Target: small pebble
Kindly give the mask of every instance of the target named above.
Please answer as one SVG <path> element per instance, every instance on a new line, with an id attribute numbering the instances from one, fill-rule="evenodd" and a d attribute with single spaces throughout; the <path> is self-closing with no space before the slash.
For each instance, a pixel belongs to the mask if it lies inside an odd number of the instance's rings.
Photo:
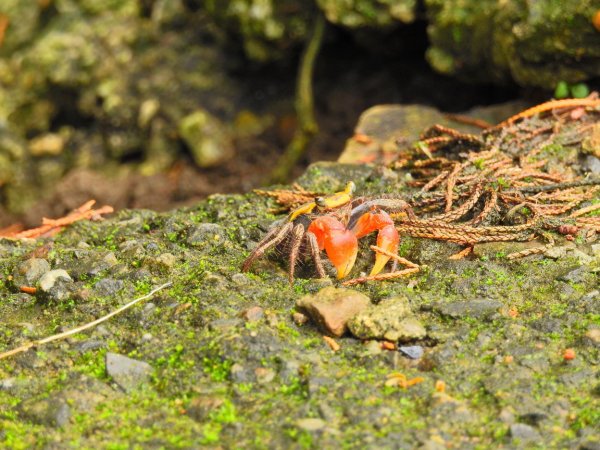
<path id="1" fill-rule="evenodd" d="M 424 353 L 424 350 L 422 346 L 404 346 L 398 347 L 398 349 L 402 354 L 411 359 L 418 359 L 422 357 Z"/>
<path id="2" fill-rule="evenodd" d="M 299 312 L 295 312 L 291 315 L 293 320 L 296 325 L 301 326 L 307 323 L 309 319 L 307 318 L 309 317 L 304 314 Z"/>
<path id="3" fill-rule="evenodd" d="M 244 311 L 243 311 L 241 315 L 244 320 L 248 322 L 255 322 L 261 319 L 264 315 L 264 311 L 261 307 L 257 306 L 254 306 Z"/>

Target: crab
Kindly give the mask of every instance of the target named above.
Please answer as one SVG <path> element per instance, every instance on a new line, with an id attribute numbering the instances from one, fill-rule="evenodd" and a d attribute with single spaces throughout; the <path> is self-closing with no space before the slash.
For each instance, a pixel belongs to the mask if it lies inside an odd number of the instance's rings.
<path id="1" fill-rule="evenodd" d="M 328 196 L 318 197 L 312 202 L 307 203 L 292 211 L 282 223 L 269 231 L 243 263 L 241 271 L 248 271 L 255 260 L 262 257 L 267 251 L 286 241 L 289 255 L 288 277 L 291 284 L 294 280 L 295 267 L 302 249 L 308 249 L 320 278 L 327 277 L 321 256 L 323 250 L 335 268 L 338 279 L 345 278 L 354 266 L 358 251 L 358 239 L 377 231 L 377 245 L 371 247 L 376 253 L 375 262 L 369 276 L 346 281 L 344 284 L 357 284 L 368 280 L 385 279 L 406 275 L 406 271 L 395 271 L 398 262 L 408 266 L 412 274 L 418 266 L 396 255 L 400 239 L 391 215 L 405 213 L 410 219 L 415 217 L 408 203 L 400 199 L 388 198 L 369 199 L 365 198 L 353 198 L 355 187 L 354 182 L 349 182 L 344 190 Z M 390 274 L 380 274 L 390 259 L 395 260 Z"/>

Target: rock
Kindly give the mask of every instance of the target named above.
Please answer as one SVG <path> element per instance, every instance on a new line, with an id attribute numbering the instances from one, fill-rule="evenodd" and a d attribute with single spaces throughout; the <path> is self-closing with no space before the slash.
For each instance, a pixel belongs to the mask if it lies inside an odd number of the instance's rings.
<path id="1" fill-rule="evenodd" d="M 255 373 L 256 379 L 258 383 L 265 384 L 271 382 L 275 377 L 275 372 L 273 369 L 262 367 L 260 367 L 255 369 Z"/>
<path id="2" fill-rule="evenodd" d="M 323 430 L 326 426 L 326 422 L 324 420 L 317 418 L 303 418 L 305 419 L 300 419 L 296 421 L 297 427 L 304 431 L 309 432 L 315 432 Z"/>
<path id="3" fill-rule="evenodd" d="M 529 242 L 490 242 L 475 244 L 473 248 L 473 256 L 477 258 L 500 258 L 513 252 L 514 253 L 528 249 L 540 247 L 539 243 L 533 241 Z"/>
<path id="4" fill-rule="evenodd" d="M 50 271 L 50 265 L 45 259 L 35 258 L 31 258 L 20 264 L 18 270 L 20 274 L 24 275 L 26 283 L 30 286 L 32 286 L 37 283 L 44 274 Z"/>
<path id="5" fill-rule="evenodd" d="M 573 245 L 566 245 L 564 246 L 560 246 L 552 247 L 548 249 L 544 252 L 544 255 L 550 258 L 554 259 L 558 259 L 566 257 L 572 257 L 576 259 L 579 264 L 584 265 L 589 265 L 593 261 L 592 257 L 579 250 Z"/>
<path id="6" fill-rule="evenodd" d="M 49 398 L 40 400 L 37 399 L 27 400 L 22 403 L 19 408 L 23 416 L 29 420 L 37 424 L 55 427 L 62 427 L 68 424 L 71 414 L 71 409 L 65 400 L 59 397 L 54 396 Z"/>
<path id="7" fill-rule="evenodd" d="M 73 281 L 67 272 L 63 269 L 57 269 L 46 272 L 40 279 L 39 282 L 39 288 L 44 292 L 50 292 L 51 289 L 54 288 L 58 280 L 62 280 L 66 281 L 71 282 Z"/>
<path id="8" fill-rule="evenodd" d="M 248 322 L 255 322 L 261 319 L 264 315 L 264 311 L 261 307 L 257 306 L 254 306 L 242 312 L 242 318 Z"/>
<path id="9" fill-rule="evenodd" d="M 32 156 L 54 156 L 59 155 L 62 153 L 65 143 L 65 138 L 59 134 L 53 133 L 48 133 L 32 139 L 29 141 L 29 149 Z"/>
<path id="10" fill-rule="evenodd" d="M 167 272 L 172 269 L 175 264 L 177 260 L 177 257 L 170 253 L 164 253 L 156 257 L 150 256 L 145 257 L 142 265 L 152 271 L 163 272 Z"/>
<path id="11" fill-rule="evenodd" d="M 433 309 L 441 315 L 453 318 L 472 317 L 478 319 L 489 319 L 499 312 L 497 311 L 502 307 L 502 303 L 496 300 L 490 299 L 476 299 L 474 300 L 460 301 L 448 303 L 443 303 L 441 302 L 434 304 Z"/>
<path id="12" fill-rule="evenodd" d="M 419 139 L 419 133 L 433 123 L 437 123 L 450 125 L 441 113 L 436 109 L 424 106 L 412 105 L 379 105 L 368 109 L 362 113 L 355 128 L 355 135 L 368 136 L 368 141 L 361 141 L 354 138 L 349 138 L 342 153 L 338 159 L 339 163 L 358 163 L 371 156 L 376 156 L 380 153 L 381 149 L 386 147 L 397 148 L 397 142 L 408 144 Z"/>
<path id="13" fill-rule="evenodd" d="M 585 283 L 589 279 L 594 277 L 594 275 L 590 273 L 590 268 L 582 266 L 570 271 L 564 275 L 558 277 L 559 280 L 571 283 Z"/>
<path id="14" fill-rule="evenodd" d="M 424 353 L 424 350 L 422 346 L 401 346 L 399 347 L 398 348 L 398 352 L 399 351 L 406 356 L 411 359 L 418 359 L 422 357 Z"/>
<path id="15" fill-rule="evenodd" d="M 583 165 L 585 169 L 593 174 L 600 174 L 600 158 L 597 157 L 593 155 L 587 155 L 584 160 Z"/>
<path id="16" fill-rule="evenodd" d="M 85 389 L 67 389 L 61 393 L 61 397 L 78 412 L 89 413 L 93 413 L 98 404 L 106 400 L 106 396 L 99 392 L 95 392 L 87 388 Z"/>
<path id="17" fill-rule="evenodd" d="M 292 319 L 296 325 L 301 326 L 305 324 L 309 321 L 309 317 L 302 313 L 296 311 L 292 313 Z"/>
<path id="18" fill-rule="evenodd" d="M 188 115 L 181 120 L 178 125 L 179 131 L 182 138 L 190 150 L 195 163 L 200 167 L 209 167 L 217 165 L 223 162 L 233 156 L 234 149 L 233 144 L 224 124 L 205 110 L 198 109 L 198 110 Z"/>
<path id="19" fill-rule="evenodd" d="M 188 230 L 186 242 L 192 246 L 201 246 L 212 243 L 221 243 L 225 238 L 226 234 L 224 229 L 221 225 L 213 223 L 202 223 L 193 227 Z"/>
<path id="20" fill-rule="evenodd" d="M 279 375 L 284 382 L 288 382 L 294 379 L 298 378 L 301 366 L 299 362 L 295 360 L 284 360 Z"/>
<path id="21" fill-rule="evenodd" d="M 103 296 L 108 296 L 113 295 L 124 287 L 124 282 L 121 280 L 117 280 L 110 278 L 105 278 L 100 280 L 95 284 L 94 289 L 98 295 Z"/>
<path id="22" fill-rule="evenodd" d="M 347 324 L 350 319 L 366 309 L 371 303 L 369 297 L 357 291 L 343 288 L 327 287 L 314 294 L 310 294 L 303 297 L 297 301 L 296 307 L 305 312 L 316 322 L 323 331 L 337 337 L 343 336 L 347 329 Z"/>
<path id="23" fill-rule="evenodd" d="M 210 322 L 208 326 L 210 330 L 225 331 L 240 326 L 243 322 L 238 318 L 224 318 L 222 319 L 217 319 Z"/>
<path id="24" fill-rule="evenodd" d="M 510 426 L 510 434 L 513 440 L 518 440 L 519 443 L 522 444 L 541 441 L 541 435 L 536 429 L 529 425 L 522 423 L 515 423 Z"/>
<path id="25" fill-rule="evenodd" d="M 235 284 L 239 286 L 243 286 L 248 284 L 250 281 L 248 277 L 245 274 L 241 273 L 237 273 L 231 276 L 231 281 Z"/>
<path id="26" fill-rule="evenodd" d="M 123 356 L 112 352 L 107 352 L 105 360 L 107 373 L 123 391 L 129 392 L 137 388 L 148 381 L 153 369 L 148 363 Z"/>
<path id="27" fill-rule="evenodd" d="M 596 345 L 600 345 L 600 328 L 589 328 L 586 332 L 585 334 L 585 338 L 589 340 L 591 342 Z"/>
<path id="28" fill-rule="evenodd" d="M 95 350 L 106 347 L 106 343 L 104 341 L 96 339 L 88 339 L 83 341 L 77 342 L 74 347 L 79 351 L 83 353 L 91 350 Z"/>
<path id="29" fill-rule="evenodd" d="M 164 253 L 160 255 L 156 258 L 156 262 L 163 267 L 167 269 L 168 269 L 172 268 L 175 264 L 177 260 L 177 257 L 170 253 Z"/>
<path id="30" fill-rule="evenodd" d="M 63 269 L 57 269 L 45 273 L 38 282 L 39 292 L 48 299 L 56 301 L 60 301 L 66 299 L 77 291 L 77 287 L 73 283 L 73 281 L 68 273 Z"/>
<path id="31" fill-rule="evenodd" d="M 231 378 L 233 382 L 238 383 L 246 383 L 250 382 L 255 381 L 255 375 L 253 371 L 245 367 L 238 363 L 234 363 L 230 369 Z"/>
<path id="32" fill-rule="evenodd" d="M 193 398 L 190 403 L 186 409 L 188 416 L 199 422 L 203 422 L 207 420 L 210 413 L 216 410 L 223 405 L 224 401 L 222 398 L 213 396 L 199 396 Z"/>
<path id="33" fill-rule="evenodd" d="M 383 339 L 391 341 L 400 341 L 405 342 L 426 337 L 426 331 L 423 325 L 413 316 L 407 299 L 403 295 L 382 300 L 379 304 L 370 306 L 370 307 L 350 320 L 348 324 L 348 328 L 353 335 L 361 339 Z"/>

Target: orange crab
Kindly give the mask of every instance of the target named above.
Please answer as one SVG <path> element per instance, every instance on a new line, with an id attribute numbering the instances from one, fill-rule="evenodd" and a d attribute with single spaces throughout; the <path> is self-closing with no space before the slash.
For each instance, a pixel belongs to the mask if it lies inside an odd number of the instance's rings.
<path id="1" fill-rule="evenodd" d="M 325 277 L 326 273 L 319 253 L 324 250 L 336 270 L 338 279 L 345 278 L 354 266 L 358 251 L 358 239 L 377 231 L 377 246 L 372 247 L 376 252 L 375 263 L 369 276 L 348 281 L 344 284 L 353 284 L 377 278 L 390 259 L 395 259 L 392 274 L 385 274 L 381 279 L 393 278 L 397 261 L 409 266 L 414 271 L 415 265 L 397 256 L 399 241 L 399 235 L 389 214 L 404 212 L 410 217 L 414 217 L 411 207 L 404 200 L 389 198 L 375 199 L 353 198 L 354 183 L 350 182 L 344 190 L 329 196 L 316 198 L 315 201 L 301 206 L 292 212 L 282 224 L 272 229 L 258 244 L 242 265 L 242 271 L 247 271 L 255 260 L 262 256 L 267 251 L 283 242 L 287 243 L 287 250 L 289 254 L 289 281 L 293 283 L 296 263 L 303 248 L 308 248 L 319 276 Z"/>

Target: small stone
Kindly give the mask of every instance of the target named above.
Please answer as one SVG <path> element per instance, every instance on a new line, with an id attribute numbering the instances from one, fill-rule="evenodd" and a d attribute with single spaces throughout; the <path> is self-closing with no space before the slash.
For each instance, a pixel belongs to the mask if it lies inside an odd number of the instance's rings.
<path id="1" fill-rule="evenodd" d="M 408 317 L 400 322 L 397 327 L 386 331 L 383 337 L 385 340 L 405 342 L 421 339 L 426 336 L 426 330 L 420 321 L 413 317 Z"/>
<path id="2" fill-rule="evenodd" d="M 554 259 L 564 258 L 568 250 L 571 250 L 572 247 L 568 246 L 555 246 L 546 250 L 544 253 L 545 256 Z"/>
<path id="3" fill-rule="evenodd" d="M 170 253 L 164 253 L 156 257 L 150 256 L 145 257 L 144 260 L 143 265 L 149 269 L 161 272 L 164 271 L 169 271 L 175 264 L 177 260 L 177 257 Z"/>
<path id="4" fill-rule="evenodd" d="M 510 434 L 513 440 L 517 440 L 522 444 L 529 442 L 541 442 L 541 435 L 536 429 L 529 425 L 522 423 L 515 423 L 510 426 Z"/>
<path id="5" fill-rule="evenodd" d="M 249 279 L 245 274 L 241 273 L 237 273 L 231 276 L 231 281 L 235 284 L 239 286 L 243 286 L 248 284 L 250 280 Z"/>
<path id="6" fill-rule="evenodd" d="M 307 323 L 309 319 L 310 318 L 306 315 L 300 312 L 294 312 L 292 315 L 292 319 L 297 326 L 301 326 Z"/>
<path id="7" fill-rule="evenodd" d="M 260 367 L 255 369 L 255 373 L 256 379 L 258 383 L 265 384 L 270 382 L 274 379 L 275 375 L 275 371 L 274 370 L 269 368 Z"/>
<path id="8" fill-rule="evenodd" d="M 187 238 L 186 240 L 187 244 L 194 246 L 201 246 L 212 243 L 219 243 L 224 241 L 226 234 L 224 229 L 221 225 L 214 223 L 201 223 L 189 229 L 187 233 Z"/>
<path id="9" fill-rule="evenodd" d="M 592 247 L 591 248 L 592 252 L 595 257 L 600 257 L 600 244 L 594 244 L 590 246 Z"/>
<path id="10" fill-rule="evenodd" d="M 177 260 L 176 256 L 170 253 L 163 253 L 156 258 L 157 263 L 161 265 L 165 268 L 172 268 L 175 264 Z"/>
<path id="11" fill-rule="evenodd" d="M 85 386 L 81 389 L 67 389 L 61 392 L 61 396 L 67 403 L 69 405 L 78 412 L 93 413 L 97 405 L 106 399 L 106 395 L 100 392 L 94 392 L 93 387 Z"/>
<path id="12" fill-rule="evenodd" d="M 242 312 L 242 318 L 248 322 L 255 322 L 261 319 L 264 315 L 264 311 L 261 307 L 257 306 L 254 306 Z"/>
<path id="13" fill-rule="evenodd" d="M 91 350 L 96 350 L 105 347 L 105 342 L 97 339 L 89 339 L 84 341 L 78 342 L 75 346 L 76 349 L 81 352 L 84 353 Z"/>
<path id="14" fill-rule="evenodd" d="M 41 277 L 51 269 L 50 265 L 45 259 L 37 258 L 31 258 L 26 261 L 20 264 L 19 269 L 19 273 L 23 274 L 27 283 L 31 286 L 38 282 Z"/>
<path id="15" fill-rule="evenodd" d="M 20 406 L 21 413 L 26 418 L 37 424 L 58 427 L 63 427 L 68 423 L 71 416 L 71 411 L 69 406 L 65 400 L 61 398 L 52 397 L 46 399 L 38 400 L 36 399 L 24 401 Z"/>
<path id="16" fill-rule="evenodd" d="M 580 250 L 576 249 L 574 249 L 570 254 L 570 256 L 574 257 L 580 265 L 590 265 L 593 261 L 594 258 L 588 255 Z"/>
<path id="17" fill-rule="evenodd" d="M 233 156 L 234 149 L 231 139 L 227 132 L 227 127 L 219 119 L 202 109 L 197 110 L 181 119 L 178 125 L 179 132 L 183 140 L 189 148 L 195 163 L 200 167 L 211 167 L 219 164 Z"/>
<path id="18" fill-rule="evenodd" d="M 401 346 L 397 348 L 400 352 L 406 356 L 411 359 L 418 359 L 422 357 L 424 353 L 424 350 L 422 346 Z"/>
<path id="19" fill-rule="evenodd" d="M 152 368 L 148 363 L 123 356 L 119 354 L 108 352 L 105 357 L 107 374 L 113 379 L 118 386 L 126 392 L 130 392 L 144 383 L 147 382 L 152 372 Z"/>
<path id="20" fill-rule="evenodd" d="M 595 344 L 600 344 L 600 328 L 591 328 L 585 333 L 585 337 Z"/>
<path id="21" fill-rule="evenodd" d="M 304 431 L 311 432 L 315 432 L 323 430 L 326 426 L 326 422 L 324 420 L 317 418 L 303 418 L 305 419 L 300 419 L 296 421 L 297 427 Z"/>
<path id="22" fill-rule="evenodd" d="M 581 266 L 557 278 L 560 280 L 571 283 L 585 283 L 586 279 L 593 277 L 593 276 L 590 272 L 589 267 Z"/>
<path id="23" fill-rule="evenodd" d="M 367 340 L 369 341 L 365 341 L 364 348 L 366 354 L 369 355 L 376 355 L 382 353 L 383 351 L 382 347 L 380 342 L 375 340 Z"/>
<path id="24" fill-rule="evenodd" d="M 584 168 L 594 174 L 600 174 L 600 158 L 597 157 L 593 155 L 587 155 L 584 160 L 583 165 Z"/>
<path id="25" fill-rule="evenodd" d="M 117 280 L 110 278 L 105 278 L 100 280 L 95 284 L 94 289 L 97 294 L 101 296 L 110 296 L 116 293 L 124 287 L 124 282 L 121 280 Z"/>
<path id="26" fill-rule="evenodd" d="M 476 300 L 459 301 L 448 303 L 436 303 L 433 308 L 437 312 L 442 315 L 454 318 L 472 317 L 478 319 L 489 319 L 496 314 L 497 314 L 502 306 L 502 303 L 496 300 L 490 299 L 474 299 Z"/>
<path id="27" fill-rule="evenodd" d="M 231 379 L 236 383 L 246 383 L 254 381 L 254 375 L 252 371 L 244 367 L 238 363 L 234 363 L 230 369 Z"/>
<path id="28" fill-rule="evenodd" d="M 405 342 L 426 337 L 426 331 L 424 327 L 417 319 L 412 316 L 412 312 L 409 305 L 408 299 L 402 296 L 398 296 L 382 300 L 379 304 L 370 306 L 368 309 L 358 314 L 349 321 L 348 326 L 352 334 L 360 339 L 384 339 L 390 341 L 397 341 L 399 340 Z"/>
<path id="29" fill-rule="evenodd" d="M 347 324 L 350 319 L 366 309 L 371 303 L 369 297 L 357 291 L 349 289 L 330 287 L 325 287 L 315 294 L 307 295 L 298 300 L 296 306 L 305 312 L 326 332 L 338 337 L 342 336 L 347 331 Z"/>
<path id="30" fill-rule="evenodd" d="M 298 378 L 301 365 L 298 361 L 294 360 L 285 360 L 282 365 L 279 376 L 284 382 L 288 382 L 294 379 Z"/>
<path id="31" fill-rule="evenodd" d="M 211 321 L 208 325 L 209 329 L 213 331 L 224 331 L 241 325 L 242 323 L 239 318 L 226 318 L 222 319 L 218 319 Z"/>
<path id="32" fill-rule="evenodd" d="M 187 415 L 199 422 L 203 422 L 209 417 L 210 413 L 214 411 L 223 405 L 224 401 L 222 398 L 211 396 L 206 397 L 204 396 L 200 396 L 192 399 L 190 403 L 186 409 Z"/>
<path id="33" fill-rule="evenodd" d="M 32 139 L 29 144 L 29 149 L 32 156 L 56 156 L 61 154 L 64 148 L 65 140 L 60 134 L 52 133 L 47 133 Z"/>
<path id="34" fill-rule="evenodd" d="M 63 269 L 58 269 L 56 270 L 51 270 L 47 272 L 41 277 L 39 281 L 39 285 L 40 289 L 44 292 L 49 292 L 55 285 L 58 280 L 62 280 L 66 281 L 71 282 L 73 281 L 67 272 Z"/>

